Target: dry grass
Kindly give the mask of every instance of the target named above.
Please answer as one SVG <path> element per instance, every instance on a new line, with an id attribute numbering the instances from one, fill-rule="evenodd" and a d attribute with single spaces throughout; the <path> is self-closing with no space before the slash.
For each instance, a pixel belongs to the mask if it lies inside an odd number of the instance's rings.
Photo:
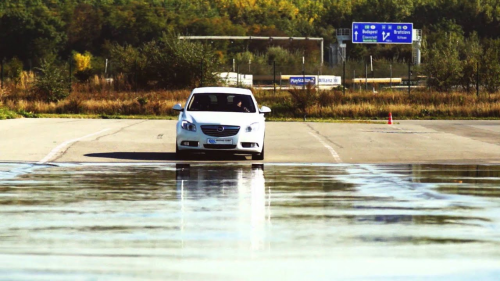
<path id="1" fill-rule="evenodd" d="M 307 118 L 362 119 L 384 119 L 391 112 L 395 118 L 405 119 L 428 118 L 500 118 L 500 93 L 490 94 L 482 94 L 478 97 L 474 94 L 456 92 L 450 93 L 443 93 L 428 91 L 414 91 L 409 96 L 407 92 L 388 91 L 377 93 L 366 91 L 349 91 L 344 95 L 339 91 L 314 91 L 313 103 L 306 110 Z M 28 85 L 33 76 L 27 75 L 22 82 L 14 86 L 9 86 L 0 92 L 0 100 L 6 108 L 18 112 L 26 112 L 36 114 L 66 114 L 131 115 L 173 116 L 177 114 L 171 108 L 178 103 L 184 104 L 191 90 L 175 90 L 147 91 L 133 92 L 130 85 L 119 76 L 112 84 L 101 77 L 94 77 L 90 82 L 82 84 L 75 84 L 69 97 L 57 103 L 47 103 L 31 99 Z M 271 91 L 253 91 L 260 105 L 265 105 L 271 107 L 273 111 L 269 117 L 274 118 L 293 118 L 302 117 L 302 112 L 289 92 L 279 91 L 275 94 Z"/>
<path id="2" fill-rule="evenodd" d="M 40 101 L 31 101 L 28 93 L 18 93 L 14 96 L 5 95 L 4 99 L 4 103 L 7 108 L 20 112 L 20 111 L 31 112 L 39 114 L 94 114 L 117 115 L 154 115 L 159 116 L 175 114 L 172 108 L 176 103 L 184 103 L 191 92 L 187 90 L 182 91 L 170 91 L 148 92 L 135 93 L 131 92 L 94 92 L 88 93 L 74 92 L 66 99 L 57 103 L 48 103 Z"/>

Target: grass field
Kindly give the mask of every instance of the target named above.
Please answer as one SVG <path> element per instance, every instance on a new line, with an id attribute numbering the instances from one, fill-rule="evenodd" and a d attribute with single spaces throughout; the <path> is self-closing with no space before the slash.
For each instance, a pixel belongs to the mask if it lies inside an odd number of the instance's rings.
<path id="1" fill-rule="evenodd" d="M 303 91 L 299 90 L 291 93 L 287 91 L 279 91 L 275 94 L 271 91 L 265 91 L 253 90 L 259 105 L 269 106 L 273 111 L 268 117 L 272 120 L 302 120 L 305 114 L 308 120 L 316 119 L 321 120 L 369 120 L 386 119 L 389 113 L 398 119 L 500 119 L 500 93 L 491 94 L 483 93 L 479 95 L 459 92 L 443 93 L 424 90 L 414 91 L 409 95 L 407 91 L 384 91 L 377 93 L 369 91 L 346 91 L 345 95 L 340 91 L 336 90 L 328 91 L 317 91 L 313 89 Z M 159 118 L 170 119 L 178 114 L 171 109 L 176 103 L 184 104 L 191 90 L 132 92 L 128 90 L 117 91 L 104 87 L 99 88 L 82 86 L 73 88 L 73 92 L 65 99 L 56 103 L 49 103 L 33 99 L 28 90 L 6 88 L 0 96 L 0 118 L 12 118 L 18 115 L 26 117 L 67 116 L 98 118 Z"/>

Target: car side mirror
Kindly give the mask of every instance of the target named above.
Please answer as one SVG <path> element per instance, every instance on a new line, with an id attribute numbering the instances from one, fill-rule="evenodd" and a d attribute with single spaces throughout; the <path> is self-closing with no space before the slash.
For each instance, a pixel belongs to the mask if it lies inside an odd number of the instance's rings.
<path id="1" fill-rule="evenodd" d="M 262 106 L 259 111 L 259 113 L 263 114 L 264 113 L 270 113 L 271 111 L 272 110 L 268 107 L 264 106 Z"/>
<path id="2" fill-rule="evenodd" d="M 173 106 L 173 110 L 178 111 L 182 111 L 185 109 L 180 105 L 182 104 L 177 104 Z"/>

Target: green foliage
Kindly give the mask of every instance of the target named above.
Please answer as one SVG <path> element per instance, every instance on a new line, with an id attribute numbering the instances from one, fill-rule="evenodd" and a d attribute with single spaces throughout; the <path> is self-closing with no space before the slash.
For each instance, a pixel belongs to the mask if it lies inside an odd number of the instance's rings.
<path id="1" fill-rule="evenodd" d="M 64 44 L 67 38 L 65 33 L 63 20 L 50 10 L 46 4 L 33 4 L 29 2 L 14 4 L 9 0 L 0 10 L 0 43 L 0 53 L 9 58 L 16 56 L 22 60 L 42 58 L 52 53 L 56 53 L 62 50 Z"/>
<path id="2" fill-rule="evenodd" d="M 462 72 L 460 81 L 460 85 L 468 92 L 470 92 L 476 83 L 478 67 L 478 63 L 480 62 L 483 51 L 477 35 L 477 33 L 473 33 L 470 37 L 465 39 L 462 47 L 460 48 L 462 55 L 461 54 Z"/>
<path id="3" fill-rule="evenodd" d="M 39 118 L 40 116 L 41 115 L 32 112 L 28 112 L 22 109 L 18 111 L 18 114 L 26 118 Z"/>
<path id="4" fill-rule="evenodd" d="M 216 84 L 216 79 L 214 74 L 218 61 L 214 51 L 210 47 L 199 42 L 184 40 L 178 40 L 176 36 L 170 36 L 164 35 L 157 41 L 150 41 L 137 48 L 130 45 L 125 46 L 115 45 L 111 48 L 111 57 L 115 64 L 116 71 L 122 72 L 128 74 L 130 83 L 143 87 L 168 88 L 180 88 L 199 86 L 202 78 L 204 85 Z"/>
<path id="5" fill-rule="evenodd" d="M 18 117 L 18 115 L 14 112 L 11 110 L 4 108 L 1 105 L 0 107 L 0 120 L 9 119 L 14 119 Z"/>
<path id="6" fill-rule="evenodd" d="M 42 61 L 41 66 L 42 67 L 35 69 L 39 72 L 36 78 L 33 89 L 35 99 L 42 100 L 48 102 L 56 102 L 65 98 L 69 95 L 69 89 L 70 85 L 68 81 L 68 75 L 64 69 L 57 65 L 54 58 L 49 58 Z"/>
<path id="7" fill-rule="evenodd" d="M 4 73 L 5 77 L 11 79 L 16 85 L 20 82 L 23 69 L 23 64 L 21 60 L 20 60 L 16 57 L 14 57 L 8 62 L 4 65 Z"/>
<path id="8" fill-rule="evenodd" d="M 428 75 L 428 85 L 440 91 L 450 91 L 452 87 L 458 84 L 462 70 L 462 66 L 459 58 L 459 54 L 457 46 L 461 39 L 457 34 L 453 33 L 443 34 L 443 36 L 435 43 L 427 48 L 426 53 L 426 59 L 427 63 L 425 65 L 424 70 Z"/>
<path id="9" fill-rule="evenodd" d="M 142 107 L 143 107 L 150 101 L 146 98 L 148 97 L 139 97 L 138 96 L 137 101 L 140 105 Z"/>
<path id="10" fill-rule="evenodd" d="M 492 93 L 498 91 L 500 88 L 500 39 L 486 41 L 484 54 L 482 57 L 480 69 L 480 78 L 481 84 L 483 84 L 488 92 Z"/>
<path id="11" fill-rule="evenodd" d="M 335 29 L 350 27 L 353 21 L 402 22 L 413 22 L 415 27 L 424 31 L 427 47 L 423 62 L 430 65 L 422 70 L 428 76 L 432 87 L 448 90 L 453 86 L 458 86 L 467 91 L 472 91 L 479 61 L 485 87 L 491 90 L 496 88 L 496 69 L 494 64 L 498 59 L 493 51 L 485 47 L 489 40 L 497 40 L 500 27 L 500 12 L 498 0 L 466 1 L 446 0 L 380 0 L 374 1 L 312 0 L 126 0 L 1 0 L 0 5 L 0 55 L 10 61 L 16 56 L 25 67 L 38 66 L 51 54 L 57 54 L 58 58 L 68 59 L 73 51 L 84 53 L 88 50 L 99 63 L 86 73 L 82 72 L 76 75 L 82 80 L 103 72 L 104 59 L 113 58 L 114 73 L 123 72 L 128 75 L 129 83 L 137 86 L 182 87 L 201 83 L 201 61 L 205 64 L 204 82 L 213 83 L 211 72 L 214 64 L 225 57 L 231 59 L 244 50 L 253 52 L 255 64 L 269 65 L 273 61 L 292 72 L 300 71 L 300 57 L 305 54 L 309 61 L 316 60 L 319 55 L 314 55 L 318 50 L 317 42 L 237 42 L 221 41 L 197 44 L 164 40 L 163 32 L 175 32 L 188 35 L 215 35 L 306 36 L 325 37 L 325 46 L 335 42 Z M 385 59 L 391 61 L 407 62 L 411 55 L 411 48 L 406 45 L 391 46 L 348 44 L 348 59 L 360 61 L 371 55 L 376 59 Z M 237 56 L 238 64 L 247 63 L 250 59 L 248 53 Z M 18 76 L 19 65 L 16 61 L 15 72 L 8 74 L 15 82 Z M 447 40 L 455 40 L 451 46 L 445 44 Z M 218 51 L 218 58 L 213 58 L 213 51 Z M 459 75 L 451 75 L 453 71 L 458 71 Z"/>
<path id="12" fill-rule="evenodd" d="M 499 40 L 485 40 L 482 44 L 477 32 L 474 32 L 467 37 L 464 34 L 461 27 L 453 22 L 444 20 L 439 24 L 432 26 L 434 30 L 428 41 L 432 42 L 425 45 L 424 52 L 424 64 L 423 71 L 428 77 L 428 85 L 433 88 L 439 91 L 449 91 L 454 88 L 470 92 L 477 87 L 478 73 L 479 70 L 479 77 L 480 87 L 484 87 L 489 92 L 496 92 L 500 87 L 500 57 L 498 53 Z"/>

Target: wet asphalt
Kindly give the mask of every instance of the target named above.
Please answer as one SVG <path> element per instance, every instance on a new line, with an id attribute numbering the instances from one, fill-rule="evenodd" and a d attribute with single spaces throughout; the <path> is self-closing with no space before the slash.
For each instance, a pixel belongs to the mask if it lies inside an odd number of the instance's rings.
<path id="1" fill-rule="evenodd" d="M 500 165 L 374 165 L 332 164 L 267 164 L 261 165 L 221 163 L 182 165 L 159 163 L 113 164 L 109 163 L 67 164 L 0 163 L 0 280 L 479 280 L 498 280 L 500 271 Z"/>

